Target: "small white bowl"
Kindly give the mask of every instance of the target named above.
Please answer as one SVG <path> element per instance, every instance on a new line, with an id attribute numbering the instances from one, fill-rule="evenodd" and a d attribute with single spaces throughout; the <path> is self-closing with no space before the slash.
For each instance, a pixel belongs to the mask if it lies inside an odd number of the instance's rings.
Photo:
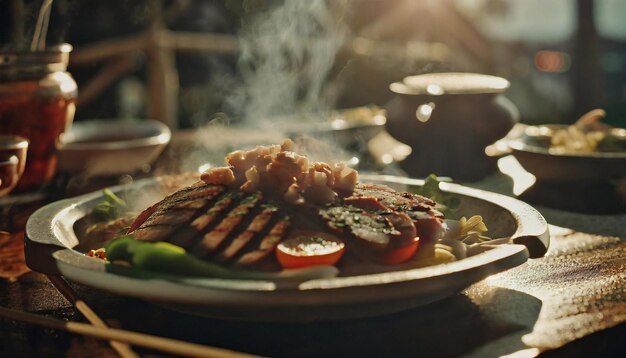
<path id="1" fill-rule="evenodd" d="M 171 131 L 166 125 L 155 120 L 146 119 L 138 120 L 100 119 L 74 123 L 69 131 L 63 135 L 62 141 L 63 143 L 59 151 L 58 171 L 62 173 L 79 174 L 90 176 L 109 176 L 133 173 L 150 164 L 157 158 L 171 139 Z"/>

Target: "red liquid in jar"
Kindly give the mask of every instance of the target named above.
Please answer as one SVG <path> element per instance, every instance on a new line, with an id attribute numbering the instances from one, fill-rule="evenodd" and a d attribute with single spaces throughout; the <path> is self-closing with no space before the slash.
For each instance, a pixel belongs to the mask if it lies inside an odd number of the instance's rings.
<path id="1" fill-rule="evenodd" d="M 53 178 L 56 170 L 57 154 L 62 134 L 70 125 L 74 116 L 77 91 L 76 82 L 66 70 L 72 48 L 69 44 L 61 44 L 45 48 L 41 51 L 14 51 L 0 52 L 0 134 L 11 134 L 21 136 L 29 140 L 25 170 L 17 186 L 16 191 L 34 190 L 39 189 Z"/>
<path id="2" fill-rule="evenodd" d="M 38 83 L 35 81 L 16 84 L 22 90 L 15 92 L 24 93 L 6 97 L 0 96 L 0 134 L 15 134 L 27 138 L 29 142 L 25 171 L 17 186 L 16 191 L 27 189 L 37 188 L 51 180 L 55 174 L 57 159 L 57 152 L 60 141 L 60 135 L 70 126 L 75 110 L 75 98 L 66 96 L 60 93 L 56 96 L 48 97 L 42 97 L 35 94 Z M 26 87 L 32 87 L 30 92 Z"/>

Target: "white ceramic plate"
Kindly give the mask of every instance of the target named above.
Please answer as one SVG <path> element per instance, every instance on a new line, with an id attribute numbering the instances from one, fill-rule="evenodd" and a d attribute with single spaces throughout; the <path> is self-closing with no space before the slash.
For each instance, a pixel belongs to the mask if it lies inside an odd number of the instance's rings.
<path id="1" fill-rule="evenodd" d="M 511 237 L 515 244 L 500 245 L 486 252 L 451 263 L 428 267 L 373 274 L 325 279 L 315 279 L 299 283 L 252 280 L 237 280 L 198 278 L 161 278 L 142 279 L 108 273 L 103 262 L 83 255 L 88 246 L 95 245 L 77 237 L 73 226 L 103 199 L 101 193 L 97 192 L 53 203 L 40 209 L 31 216 L 26 226 L 26 263 L 35 270 L 51 274 L 59 273 L 71 280 L 99 289 L 119 294 L 140 298 L 186 312 L 228 319 L 271 321 L 308 321 L 369 316 L 394 312 L 435 301 L 459 292 L 470 285 L 491 275 L 524 263 L 530 257 L 542 256 L 548 248 L 549 238 L 547 223 L 537 211 L 525 203 L 509 197 L 444 182 L 442 189 L 461 197 L 460 213 L 466 215 L 481 214 L 490 230 L 491 237 Z M 385 183 L 403 190 L 421 185 L 423 181 L 389 176 L 362 176 L 361 181 Z M 158 190 L 158 180 L 143 180 L 127 186 L 113 187 L 113 191 L 130 196 L 150 190 Z"/>

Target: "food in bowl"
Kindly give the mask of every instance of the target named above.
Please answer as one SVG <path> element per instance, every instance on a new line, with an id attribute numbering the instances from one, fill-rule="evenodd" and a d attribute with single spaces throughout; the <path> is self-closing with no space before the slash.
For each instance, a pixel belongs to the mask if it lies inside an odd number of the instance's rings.
<path id="1" fill-rule="evenodd" d="M 511 134 L 507 142 L 513 154 L 525 170 L 534 175 L 539 182 L 576 182 L 580 183 L 601 182 L 620 180 L 626 176 L 626 129 L 611 127 L 600 121 L 604 115 L 604 110 L 594 110 L 581 117 L 574 125 L 554 124 L 531 126 L 520 126 L 518 130 Z"/>
<path id="2" fill-rule="evenodd" d="M 594 109 L 584 115 L 572 125 L 551 131 L 550 136 L 550 152 L 554 154 L 568 154 L 602 152 L 613 152 L 626 151 L 626 129 L 618 129 L 601 122 L 606 114 L 604 110 L 600 109 Z"/>
<path id="3" fill-rule="evenodd" d="M 171 131 L 165 124 L 155 120 L 146 119 L 138 120 L 112 119 L 77 121 L 63 137 L 63 144 L 59 150 L 59 159 L 58 168 L 59 172 L 70 174 L 80 174 L 88 176 L 112 176 L 135 173 L 156 160 L 171 139 Z"/>
<path id="4" fill-rule="evenodd" d="M 232 152 L 226 158 L 226 166 L 213 168 L 201 174 L 200 180 L 171 194 L 138 214 L 116 220 L 104 226 L 110 231 L 123 232 L 105 245 L 105 251 L 91 251 L 90 256 L 99 256 L 109 261 L 109 267 L 131 266 L 135 272 L 143 270 L 168 274 L 233 278 L 268 278 L 299 277 L 298 273 L 310 274 L 312 270 L 326 276 L 390 271 L 400 268 L 428 266 L 461 259 L 489 249 L 490 245 L 508 240 L 492 240 L 482 235 L 487 229 L 480 216 L 454 219 L 449 214 L 454 205 L 454 199 L 443 197 L 434 178 L 430 178 L 422 188 L 422 194 L 396 191 L 388 186 L 358 182 L 358 172 L 341 163 L 310 162 L 306 156 L 298 154 L 294 142 L 287 140 L 282 144 Z M 123 202 L 109 193 L 108 203 L 97 208 L 96 213 L 111 213 L 107 208 L 124 206 Z M 424 195 L 439 197 L 438 203 Z"/>

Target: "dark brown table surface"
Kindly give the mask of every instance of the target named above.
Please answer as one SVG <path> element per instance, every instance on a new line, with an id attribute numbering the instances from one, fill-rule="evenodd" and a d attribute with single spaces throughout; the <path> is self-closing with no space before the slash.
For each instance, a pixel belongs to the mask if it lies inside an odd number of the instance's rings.
<path id="1" fill-rule="evenodd" d="M 331 356 L 346 357 L 432 357 L 467 356 L 486 357 L 516 354 L 515 357 L 549 356 L 564 357 L 625 357 L 626 350 L 626 214 L 594 215 L 575 213 L 538 206 L 551 225 L 552 241 L 547 255 L 481 281 L 461 292 L 441 301 L 393 314 L 361 319 L 297 324 L 236 322 L 197 317 L 171 311 L 143 301 L 72 284 L 89 305 L 112 326 L 266 356 L 310 357 Z M 37 357 L 60 356 L 103 356 L 115 354 L 106 342 L 7 320 L 0 317 L 0 357 L 28 356 Z M 15 279 L 0 279 L 0 306 L 72 321 L 86 322 L 42 274 L 28 272 Z M 17 207 L 3 213 L 4 226 L 10 213 L 12 231 L 19 231 L 19 219 L 24 220 L 41 202 Z M 502 174 L 495 174 L 473 186 L 504 192 L 510 190 L 507 179 Z M 0 240 L 0 253 L 16 247 L 17 238 Z M 136 352 L 146 356 L 161 356 L 165 354 L 135 347 Z"/>

